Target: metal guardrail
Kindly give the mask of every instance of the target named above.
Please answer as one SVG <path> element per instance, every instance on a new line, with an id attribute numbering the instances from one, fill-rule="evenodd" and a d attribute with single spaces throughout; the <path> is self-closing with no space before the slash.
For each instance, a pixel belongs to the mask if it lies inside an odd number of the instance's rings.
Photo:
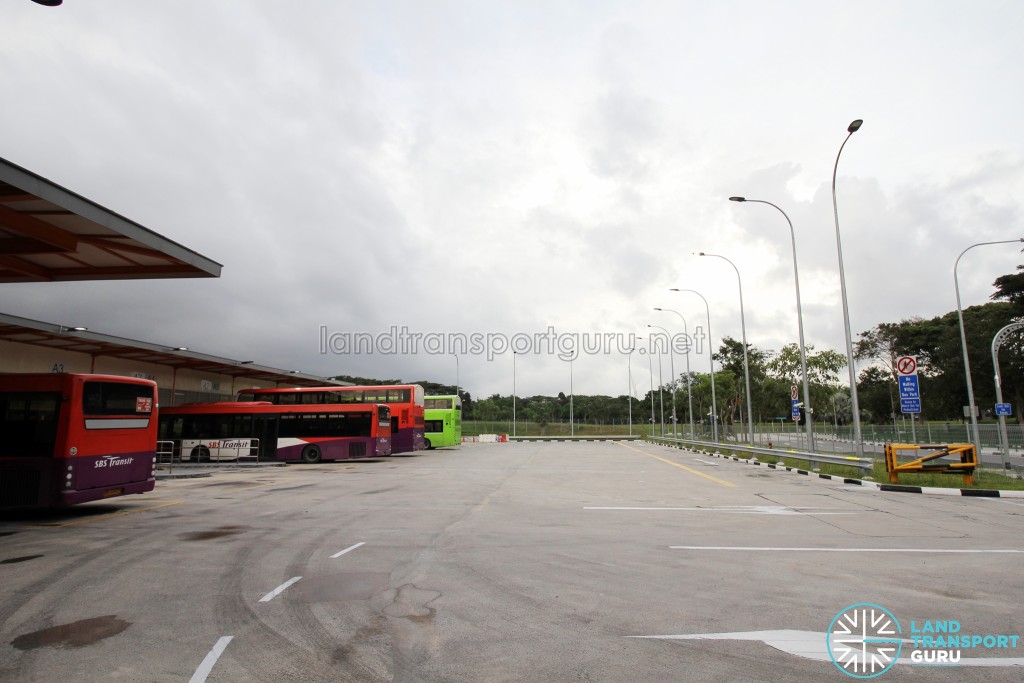
<path id="1" fill-rule="evenodd" d="M 195 439 L 182 440 L 182 439 L 157 441 L 156 456 L 156 464 L 168 464 L 168 473 L 173 473 L 174 465 L 183 466 L 187 464 L 210 466 L 225 464 L 237 464 L 243 461 L 258 461 L 259 439 L 208 439 L 202 443 L 190 444 L 194 441 L 203 441 Z M 184 453 L 183 441 L 189 441 L 191 450 L 188 454 Z M 221 441 L 238 444 L 221 447 L 216 444 Z"/>
<path id="2" fill-rule="evenodd" d="M 639 440 L 646 437 L 639 435 L 597 435 L 579 436 L 557 435 L 552 435 L 548 436 L 508 436 L 508 441 L 526 442 L 547 441 L 583 442 L 606 441 L 616 441 Z"/>
<path id="3" fill-rule="evenodd" d="M 173 464 L 175 459 L 174 454 L 174 442 L 169 440 L 158 440 L 156 444 L 155 459 L 157 464 L 167 463 L 169 467 L 168 473 L 173 473 Z M 180 455 L 178 460 L 180 464 Z"/>
<path id="4" fill-rule="evenodd" d="M 727 450 L 781 458 L 785 457 L 791 459 L 853 467 L 859 469 L 863 475 L 870 473 L 874 465 L 874 460 L 860 457 L 808 452 L 777 448 L 766 448 L 736 444 L 723 444 L 715 442 L 698 441 L 663 437 L 646 437 L 649 441 L 677 447 L 685 447 L 706 452 Z"/>

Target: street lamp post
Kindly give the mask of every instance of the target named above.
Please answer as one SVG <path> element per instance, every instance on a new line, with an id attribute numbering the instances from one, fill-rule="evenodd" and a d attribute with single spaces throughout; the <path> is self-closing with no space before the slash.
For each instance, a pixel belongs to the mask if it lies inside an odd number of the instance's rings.
<path id="1" fill-rule="evenodd" d="M 633 391 L 632 387 L 631 362 L 631 356 L 636 347 L 629 349 L 627 356 L 628 380 L 627 402 L 628 408 L 629 434 L 632 437 L 632 419 L 631 414 L 632 392 Z"/>
<path id="2" fill-rule="evenodd" d="M 653 365 L 649 353 L 648 353 L 651 388 L 651 435 L 653 435 L 653 429 L 655 418 L 655 413 L 653 389 Z M 636 336 L 635 340 L 644 340 L 646 337 Z M 642 407 L 642 399 L 640 404 Z"/>
<path id="3" fill-rule="evenodd" d="M 798 270 L 795 232 L 791 221 L 786 212 L 773 203 L 764 200 L 750 199 L 736 196 L 730 197 L 730 201 L 758 203 L 766 204 L 778 210 L 786 219 L 791 235 L 798 324 L 799 346 L 805 413 L 805 424 L 809 450 L 814 453 L 815 447 L 814 440 L 812 412 L 811 408 L 806 358 L 806 351 Z"/>
<path id="4" fill-rule="evenodd" d="M 651 328 L 659 329 L 665 332 L 666 336 L 669 340 L 670 362 L 670 369 L 673 379 L 672 396 L 673 438 L 678 440 L 677 426 L 678 416 L 676 411 L 675 390 L 675 386 L 674 355 L 673 349 L 671 343 L 671 336 L 665 328 L 658 326 L 647 324 Z M 693 439 L 692 428 L 690 438 Z M 661 311 L 661 308 L 655 308 L 655 310 Z M 692 418 L 692 409 L 691 411 L 691 420 Z M 689 375 L 688 382 L 689 384 Z"/>
<path id="5" fill-rule="evenodd" d="M 715 442 L 718 442 L 718 417 L 716 397 L 714 364 L 713 355 L 713 349 L 709 346 L 708 351 L 711 381 L 712 399 L 712 415 L 713 438 Z M 693 293 L 700 297 L 705 304 L 708 327 L 708 341 L 710 346 L 712 338 L 710 318 L 710 309 L 707 300 L 700 292 L 690 289 L 671 288 L 670 291 L 679 292 L 686 292 Z M 690 409 L 691 439 L 693 430 L 692 396 L 691 397 Z"/>
<path id="6" fill-rule="evenodd" d="M 730 264 L 733 268 L 737 275 L 739 292 L 741 319 L 741 327 L 743 347 L 745 381 L 746 391 L 748 435 L 751 446 L 755 445 L 754 439 L 753 422 L 752 402 L 746 334 L 745 331 L 745 318 L 743 302 L 742 285 L 741 277 L 738 269 L 732 261 L 726 257 L 721 255 L 699 252 L 698 256 L 708 256 L 720 258 Z"/>
<path id="7" fill-rule="evenodd" d="M 998 358 L 998 350 L 1002 343 L 1010 333 L 1024 329 L 1024 323 L 1019 322 L 1010 324 L 1000 329 L 994 337 L 991 346 L 992 359 L 995 372 L 995 377 L 996 400 L 999 404 L 1003 403 L 1000 368 Z M 1008 468 L 1007 461 L 1009 453 L 1008 437 L 1006 427 L 1006 418 L 1001 413 L 998 417 L 1000 444 L 1002 455 L 1002 464 L 1004 472 Z"/>
<path id="8" fill-rule="evenodd" d="M 954 265 L 954 284 L 965 371 L 965 377 L 967 385 L 970 416 L 974 443 L 980 459 L 981 446 L 980 433 L 977 420 L 974 395 L 968 355 L 967 342 L 959 289 L 957 270 L 960 260 L 966 252 L 976 247 L 981 246 L 1024 242 L 1024 238 L 976 243 L 964 249 L 958 257 Z"/>
<path id="9" fill-rule="evenodd" d="M 573 400 L 573 358 L 571 355 L 569 360 L 570 372 L 570 430 L 571 436 L 574 436 L 574 423 Z"/>
<path id="10" fill-rule="evenodd" d="M 663 388 L 663 355 L 659 349 L 659 394 L 660 426 L 660 436 L 665 437 L 665 418 L 664 411 Z"/>
<path id="11" fill-rule="evenodd" d="M 456 354 L 451 354 L 455 357 L 457 369 L 456 394 L 458 398 L 460 394 L 459 389 L 459 356 Z"/>
<path id="12" fill-rule="evenodd" d="M 651 391 L 651 429 L 650 433 L 653 437 L 655 421 L 655 402 L 653 380 L 653 361 L 650 353 L 648 353 Z"/>
<path id="13" fill-rule="evenodd" d="M 847 355 L 854 429 L 855 450 L 857 457 L 862 457 L 864 453 L 859 410 L 859 406 L 851 329 L 840 234 L 836 193 L 836 177 L 839 159 L 845 145 L 854 132 L 860 129 L 863 122 L 860 118 L 850 123 L 848 127 L 848 134 L 841 146 L 837 155 L 834 167 L 832 182 L 832 193 L 835 221 L 837 247 L 844 326 Z"/>
<path id="14" fill-rule="evenodd" d="M 517 352 L 513 350 L 513 431 L 513 437 L 516 437 L 516 362 Z"/>
<path id="15" fill-rule="evenodd" d="M 654 310 L 658 311 L 675 313 L 682 321 L 687 345 L 686 358 L 688 404 L 690 435 L 690 440 L 694 439 L 694 427 L 692 397 L 692 381 L 690 363 L 690 338 L 688 332 L 688 326 L 685 318 L 678 311 L 671 309 L 656 308 Z M 674 365 L 673 363 L 673 381 L 675 381 Z M 673 411 L 675 414 L 675 406 L 673 403 Z"/>

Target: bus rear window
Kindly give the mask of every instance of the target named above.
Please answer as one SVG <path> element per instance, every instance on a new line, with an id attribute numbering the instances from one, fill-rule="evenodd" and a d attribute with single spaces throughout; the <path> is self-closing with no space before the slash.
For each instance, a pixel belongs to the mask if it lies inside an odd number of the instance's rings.
<path id="1" fill-rule="evenodd" d="M 55 445 L 61 396 L 59 393 L 27 392 L 2 392 L 0 396 L 0 444 L 0 456 L 9 457 L 52 457 Z"/>
<path id="2" fill-rule="evenodd" d="M 452 399 L 444 398 L 426 398 L 424 402 L 424 409 L 451 409 Z"/>
<path id="3" fill-rule="evenodd" d="M 148 415 L 152 413 L 155 407 L 153 390 L 151 386 L 127 383 L 91 381 L 85 383 L 83 393 L 83 415 L 88 416 L 136 415 Z"/>

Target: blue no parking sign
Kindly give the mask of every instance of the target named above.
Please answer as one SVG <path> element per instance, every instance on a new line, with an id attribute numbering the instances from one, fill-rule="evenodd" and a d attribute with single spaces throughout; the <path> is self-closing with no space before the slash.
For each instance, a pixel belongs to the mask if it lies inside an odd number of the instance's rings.
<path id="1" fill-rule="evenodd" d="M 916 356 L 902 356 L 897 359 L 896 365 L 901 403 L 901 413 L 921 414 L 921 400 Z"/>

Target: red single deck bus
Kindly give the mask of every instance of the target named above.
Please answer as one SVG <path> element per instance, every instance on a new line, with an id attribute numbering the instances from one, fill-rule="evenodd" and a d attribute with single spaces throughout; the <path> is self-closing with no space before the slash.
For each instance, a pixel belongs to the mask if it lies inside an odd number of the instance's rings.
<path id="1" fill-rule="evenodd" d="M 60 507 L 124 495 L 144 493 L 154 489 L 157 424 L 157 386 L 153 381 L 117 376 L 74 374 L 0 374 L 0 509 Z"/>
<path id="2" fill-rule="evenodd" d="M 188 404 L 161 409 L 159 423 L 160 440 L 174 442 L 174 459 L 197 462 L 248 459 L 315 462 L 391 455 L 390 410 L 386 405 L 275 405 L 268 402 L 218 402 L 203 404 Z"/>
<path id="3" fill-rule="evenodd" d="M 390 406 L 392 426 L 391 431 L 393 453 L 411 452 L 424 449 L 424 391 L 421 385 L 387 385 L 383 386 L 340 386 L 305 388 L 255 388 L 238 392 L 238 401 L 266 401 L 280 405 L 318 405 L 380 403 Z"/>

